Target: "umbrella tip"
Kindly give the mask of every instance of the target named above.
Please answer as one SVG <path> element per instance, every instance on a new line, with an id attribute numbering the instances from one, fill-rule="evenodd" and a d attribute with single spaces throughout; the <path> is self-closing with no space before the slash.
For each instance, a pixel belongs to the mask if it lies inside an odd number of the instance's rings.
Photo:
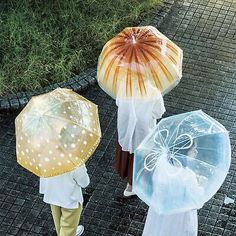
<path id="1" fill-rule="evenodd" d="M 134 35 L 132 35 L 132 40 L 133 44 L 136 44 L 136 40 Z"/>

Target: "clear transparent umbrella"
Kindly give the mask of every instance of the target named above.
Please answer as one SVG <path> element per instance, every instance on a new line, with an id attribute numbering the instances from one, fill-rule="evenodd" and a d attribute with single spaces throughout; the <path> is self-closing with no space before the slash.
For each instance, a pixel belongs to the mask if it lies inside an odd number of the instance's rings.
<path id="1" fill-rule="evenodd" d="M 93 103 L 69 89 L 63 89 L 59 88 L 46 94 L 40 95 L 32 98 L 27 105 L 17 117 L 15 121 L 16 129 L 16 142 L 17 162 L 28 170 L 41 177 L 48 177 L 58 175 L 70 171 L 86 162 L 95 150 L 100 141 L 101 134 L 97 106 Z"/>
<path id="2" fill-rule="evenodd" d="M 141 199 L 156 210 L 159 214 L 172 214 L 187 211 L 193 209 L 198 209 L 215 194 L 222 184 L 229 170 L 231 158 L 231 151 L 229 135 L 226 129 L 218 122 L 200 110 L 199 110 L 162 119 L 154 130 L 147 136 L 136 150 L 135 154 L 133 178 L 133 189 Z"/>

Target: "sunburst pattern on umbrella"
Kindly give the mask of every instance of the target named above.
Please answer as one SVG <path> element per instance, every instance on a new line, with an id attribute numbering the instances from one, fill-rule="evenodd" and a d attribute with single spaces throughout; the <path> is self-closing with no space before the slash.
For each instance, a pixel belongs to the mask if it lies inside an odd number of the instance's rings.
<path id="1" fill-rule="evenodd" d="M 146 84 L 150 83 L 153 87 L 157 87 L 164 95 L 166 93 L 176 86 L 180 80 L 182 75 L 182 50 L 155 28 L 151 26 L 145 27 L 134 27 L 126 28 L 111 40 L 107 42 L 103 49 L 99 59 L 97 76 L 100 87 L 112 97 L 116 99 L 118 91 L 125 91 L 124 95 L 127 97 L 140 97 L 144 96 L 149 92 Z"/>

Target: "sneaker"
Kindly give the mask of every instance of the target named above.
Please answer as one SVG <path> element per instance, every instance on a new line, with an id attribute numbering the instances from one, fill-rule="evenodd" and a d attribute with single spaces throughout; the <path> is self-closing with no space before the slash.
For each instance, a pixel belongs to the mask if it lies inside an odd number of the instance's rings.
<path id="1" fill-rule="evenodd" d="M 84 230 L 84 226 L 83 225 L 79 225 L 77 228 L 76 232 L 76 236 L 79 236 L 83 234 Z"/>

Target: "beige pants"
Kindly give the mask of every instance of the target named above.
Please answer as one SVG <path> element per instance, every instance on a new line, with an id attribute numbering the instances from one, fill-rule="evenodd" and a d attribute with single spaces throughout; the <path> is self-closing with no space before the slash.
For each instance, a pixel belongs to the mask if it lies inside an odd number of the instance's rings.
<path id="1" fill-rule="evenodd" d="M 50 205 L 56 230 L 58 236 L 75 236 L 76 234 L 76 230 L 79 223 L 82 209 L 82 205 L 79 205 L 79 208 L 74 209 L 70 209 L 64 208 L 58 206 L 52 205 Z"/>

